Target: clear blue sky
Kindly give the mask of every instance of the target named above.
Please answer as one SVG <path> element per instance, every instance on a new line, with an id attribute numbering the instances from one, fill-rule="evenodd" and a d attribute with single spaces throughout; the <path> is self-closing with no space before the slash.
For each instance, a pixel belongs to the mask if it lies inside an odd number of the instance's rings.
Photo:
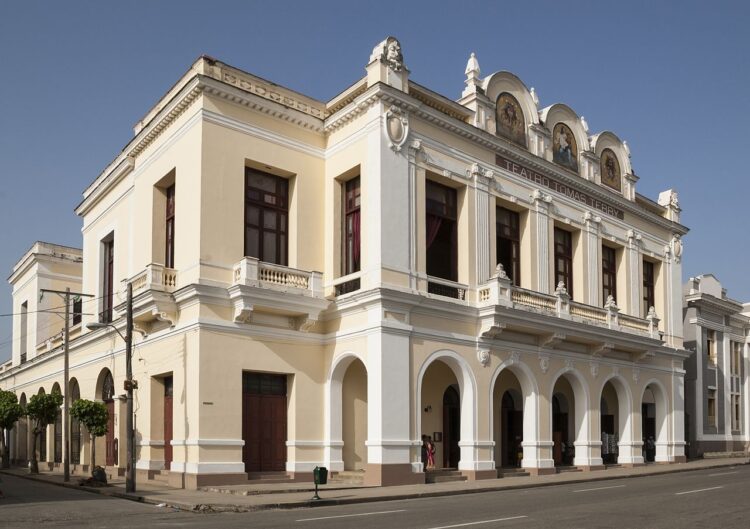
<path id="1" fill-rule="evenodd" d="M 362 76 L 372 47 L 388 35 L 399 37 L 412 79 L 446 96 L 457 99 L 463 87 L 465 65 L 470 52 L 476 52 L 484 75 L 500 70 L 510 70 L 539 92 L 542 107 L 562 101 L 587 118 L 591 132 L 610 129 L 630 144 L 639 192 L 654 199 L 660 191 L 674 186 L 680 194 L 684 223 L 693 231 L 685 238 L 684 278 L 713 271 L 735 299 L 750 301 L 748 229 L 750 182 L 747 159 L 750 143 L 750 2 L 635 1 L 433 2 L 246 2 L 210 1 L 48 2 L 3 0 L 0 4 L 0 102 L 0 274 L 7 279 L 13 265 L 36 239 L 80 247 L 80 220 L 72 213 L 84 189 L 132 138 L 132 126 L 202 53 L 325 101 Z M 10 318 L 0 318 L 0 361 L 10 356 Z M 11 290 L 4 280 L 0 286 L 0 315 L 11 312 Z"/>

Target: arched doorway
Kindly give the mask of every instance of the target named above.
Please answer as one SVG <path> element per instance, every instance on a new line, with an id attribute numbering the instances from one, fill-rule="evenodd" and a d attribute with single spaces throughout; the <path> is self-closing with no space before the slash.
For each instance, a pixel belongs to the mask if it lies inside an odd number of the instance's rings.
<path id="1" fill-rule="evenodd" d="M 667 403 L 666 394 L 662 387 L 656 382 L 651 382 L 644 389 L 641 401 L 641 409 L 643 448 L 643 457 L 646 462 L 665 462 L 669 460 L 667 451 L 668 441 L 668 436 L 666 420 L 667 414 Z"/>
<path id="2" fill-rule="evenodd" d="M 507 468 L 520 466 L 523 452 L 522 443 L 524 436 L 524 391 L 516 374 L 509 369 L 503 369 L 497 377 L 494 384 L 492 398 L 494 412 L 493 423 L 493 438 L 495 442 L 495 459 L 496 467 L 502 467 Z"/>
<path id="3" fill-rule="evenodd" d="M 29 456 L 29 446 L 30 442 L 29 435 L 28 418 L 24 415 L 18 422 L 17 439 L 18 437 L 17 448 L 17 457 L 16 455 L 17 462 L 24 463 L 28 462 Z M 27 403 L 27 399 L 25 393 L 22 393 L 19 402 L 20 405 L 25 411 Z"/>
<path id="4" fill-rule="evenodd" d="M 38 461 L 47 461 L 47 434 L 48 428 L 46 424 L 41 431 L 37 434 L 38 456 Z M 42 395 L 46 393 L 44 388 L 40 388 L 38 392 L 39 395 Z M 33 423 L 32 426 L 33 429 Z"/>
<path id="5" fill-rule="evenodd" d="M 63 433 L 62 414 L 59 409 L 55 419 L 53 433 L 54 431 L 54 463 L 62 463 L 63 457 L 63 448 L 62 437 Z M 53 385 L 52 394 L 61 394 L 60 386 L 57 382 Z"/>
<path id="6" fill-rule="evenodd" d="M 113 378 L 109 369 L 104 368 L 99 376 L 98 391 L 99 397 L 104 403 L 107 409 L 108 415 L 107 432 L 104 437 L 105 451 L 105 466 L 113 466 L 117 465 L 117 439 L 115 436 L 115 426 L 114 422 L 115 414 L 115 406 L 114 399 L 115 391 Z"/>
<path id="7" fill-rule="evenodd" d="M 71 450 L 70 459 L 72 464 L 80 464 L 81 448 L 81 423 L 76 419 L 71 416 L 70 423 L 71 421 L 70 450 Z M 70 401 L 71 405 L 80 399 L 80 389 L 77 380 L 74 378 L 69 381 L 70 393 Z"/>
<path id="8" fill-rule="evenodd" d="M 619 426 L 619 403 L 617 393 L 612 383 L 608 381 L 603 387 L 600 399 L 600 413 L 601 445 L 601 456 L 604 464 L 616 464 L 619 453 L 618 445 L 621 433 Z"/>
<path id="9" fill-rule="evenodd" d="M 368 420 L 367 374 L 364 364 L 358 359 L 354 359 L 349 365 L 344 374 L 341 387 L 342 409 L 342 438 L 343 442 L 342 455 L 345 471 L 364 470 L 367 463 L 367 455 L 366 444 L 368 429 Z"/>
<path id="10" fill-rule="evenodd" d="M 445 468 L 458 468 L 460 457 L 460 450 L 459 446 L 460 438 L 460 398 L 456 383 L 447 387 L 443 395 L 443 412 L 442 431 L 443 453 L 443 461 L 442 466 Z"/>
<path id="11" fill-rule="evenodd" d="M 553 458 L 556 466 L 581 465 L 589 465 L 591 460 L 588 451 L 588 394 L 581 377 L 574 371 L 567 369 L 556 379 L 551 392 L 551 429 L 553 436 Z"/>
<path id="12" fill-rule="evenodd" d="M 451 463 L 459 464 L 456 460 L 456 450 L 460 436 L 460 391 L 457 379 L 452 369 L 444 362 L 437 360 L 429 365 L 423 375 L 421 391 L 421 422 L 422 434 L 428 436 L 432 441 L 435 449 L 434 462 L 436 468 L 451 468 Z"/>

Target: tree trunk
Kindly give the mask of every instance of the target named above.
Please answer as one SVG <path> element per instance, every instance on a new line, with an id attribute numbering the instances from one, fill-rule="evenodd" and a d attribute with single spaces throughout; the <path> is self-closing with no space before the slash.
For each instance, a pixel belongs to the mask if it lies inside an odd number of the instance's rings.
<path id="1" fill-rule="evenodd" d="M 9 445 L 10 435 L 10 430 L 2 430 L 3 451 L 2 456 L 2 468 L 6 469 L 10 468 L 10 449 Z"/>
<path id="2" fill-rule="evenodd" d="M 95 437 L 94 435 L 90 435 L 91 441 L 91 466 L 90 470 L 92 474 L 94 472 L 93 471 L 96 466 L 95 459 Z"/>
<path id="3" fill-rule="evenodd" d="M 36 450 L 37 446 L 37 437 L 39 433 L 36 428 L 33 428 L 32 443 L 32 447 L 30 458 L 30 473 L 35 474 L 39 474 L 38 466 Z"/>

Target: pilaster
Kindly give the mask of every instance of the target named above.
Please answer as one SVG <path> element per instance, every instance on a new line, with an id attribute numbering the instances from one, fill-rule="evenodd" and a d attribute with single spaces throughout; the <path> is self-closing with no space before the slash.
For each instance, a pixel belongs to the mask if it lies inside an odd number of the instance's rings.
<path id="1" fill-rule="evenodd" d="M 641 291 L 642 287 L 641 266 L 641 257 L 642 235 L 630 229 L 627 233 L 628 240 L 627 253 L 628 279 L 627 303 L 628 313 L 634 316 L 641 317 L 646 317 L 641 312 Z"/>
<path id="2" fill-rule="evenodd" d="M 537 272 L 537 281 L 536 290 L 543 293 L 550 293 L 550 264 L 549 246 L 550 242 L 549 215 L 549 206 L 552 201 L 551 196 L 545 194 L 537 188 L 531 195 L 531 199 L 533 204 L 536 229 Z"/>
<path id="3" fill-rule="evenodd" d="M 476 163 L 472 168 L 471 172 L 476 191 L 475 223 L 476 273 L 476 284 L 480 285 L 488 281 L 490 277 L 490 243 L 489 208 L 490 201 L 489 186 L 492 176 L 486 176 Z"/>
<path id="4" fill-rule="evenodd" d="M 601 250 L 600 233 L 601 217 L 596 215 L 589 211 L 586 211 L 583 217 L 585 227 L 587 262 L 587 290 L 585 299 L 587 304 L 598 307 L 603 305 L 605 300 L 600 299 L 601 257 L 600 259 Z"/>

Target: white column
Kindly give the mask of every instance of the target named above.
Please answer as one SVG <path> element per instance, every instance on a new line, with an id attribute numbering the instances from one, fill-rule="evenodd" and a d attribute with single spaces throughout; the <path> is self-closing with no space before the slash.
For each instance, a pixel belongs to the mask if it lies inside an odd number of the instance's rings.
<path id="1" fill-rule="evenodd" d="M 386 485 L 395 471 L 402 475 L 410 472 L 411 466 L 410 409 L 410 361 L 409 338 L 406 333 L 389 331 L 382 327 L 371 332 L 367 337 L 368 399 L 368 438 L 366 442 L 368 456 L 366 478 L 367 483 Z"/>
<path id="2" fill-rule="evenodd" d="M 685 385 L 684 380 L 685 372 L 681 366 L 681 362 L 675 362 L 675 364 L 680 364 L 673 367 L 671 384 L 672 388 L 671 403 L 672 403 L 671 418 L 669 457 L 669 462 L 683 462 L 685 459 L 685 427 L 684 422 L 685 400 Z"/>
<path id="3" fill-rule="evenodd" d="M 627 262 L 629 282 L 628 293 L 628 313 L 638 317 L 644 317 L 647 315 L 641 313 L 641 301 L 642 295 L 641 290 L 642 286 L 641 267 L 641 256 L 640 252 L 642 236 L 632 230 L 628 230 Z"/>
<path id="4" fill-rule="evenodd" d="M 590 305 L 599 307 L 603 306 L 606 300 L 600 299 L 600 294 L 601 290 L 600 286 L 601 268 L 600 262 L 601 244 L 599 236 L 600 230 L 601 217 L 597 216 L 588 211 L 584 215 L 584 221 L 586 228 L 587 251 L 588 256 L 587 271 L 586 275 L 588 279 L 586 303 Z"/>
<path id="5" fill-rule="evenodd" d="M 723 393 L 721 397 L 724 403 L 723 428 L 725 437 L 728 441 L 732 440 L 731 418 L 732 414 L 731 405 L 731 392 L 732 388 L 731 365 L 731 347 L 730 336 L 728 329 L 722 333 L 721 367 L 721 371 L 716 373 L 722 378 L 722 383 Z M 717 383 L 717 390 L 720 388 Z"/>
<path id="6" fill-rule="evenodd" d="M 665 310 L 666 314 L 663 315 L 667 343 L 673 347 L 682 347 L 683 328 L 682 317 L 682 289 L 681 262 L 682 244 L 679 239 L 673 238 L 669 246 L 665 247 L 665 260 L 664 265 L 666 269 L 666 299 Z"/>
<path id="7" fill-rule="evenodd" d="M 476 188 L 475 228 L 476 238 L 476 283 L 480 285 L 488 281 L 491 275 L 490 270 L 490 241 L 489 208 L 490 201 L 489 190 L 489 185 L 490 179 L 482 174 L 481 170 L 476 164 L 472 170 L 472 174 Z"/>
<path id="8" fill-rule="evenodd" d="M 537 258 L 537 291 L 544 293 L 551 293 L 550 287 L 549 266 L 550 261 L 549 252 L 549 233 L 548 210 L 551 199 L 550 195 L 546 195 L 537 189 L 531 196 L 535 208 L 536 232 Z"/>

